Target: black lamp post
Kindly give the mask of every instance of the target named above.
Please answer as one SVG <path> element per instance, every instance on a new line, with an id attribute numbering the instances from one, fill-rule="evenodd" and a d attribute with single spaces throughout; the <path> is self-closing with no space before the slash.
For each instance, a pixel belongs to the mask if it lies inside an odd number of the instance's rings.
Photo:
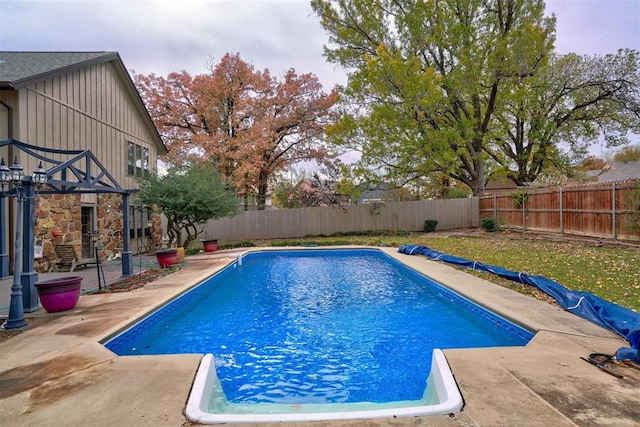
<path id="1" fill-rule="evenodd" d="M 15 230 L 13 282 L 11 289 L 11 298 L 8 318 L 2 326 L 5 329 L 14 329 L 21 328 L 27 325 L 24 315 L 22 296 L 22 285 L 20 279 L 20 255 L 21 245 L 22 209 L 25 196 L 23 185 L 28 182 L 39 188 L 46 184 L 47 180 L 47 174 L 42 165 L 42 161 L 34 171 L 31 177 L 24 178 L 23 168 L 18 162 L 16 157 L 13 164 L 7 168 L 3 157 L 0 163 L 0 184 L 3 193 L 7 185 L 13 183 L 13 192 L 6 194 L 10 197 L 15 197 L 17 202 L 16 226 Z"/>

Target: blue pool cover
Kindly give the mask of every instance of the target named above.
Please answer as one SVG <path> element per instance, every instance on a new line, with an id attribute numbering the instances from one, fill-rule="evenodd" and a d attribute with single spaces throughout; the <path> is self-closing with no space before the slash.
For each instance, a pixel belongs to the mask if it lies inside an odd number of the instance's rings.
<path id="1" fill-rule="evenodd" d="M 616 358 L 639 360 L 640 328 L 640 314 L 625 307 L 607 301 L 588 292 L 570 290 L 558 283 L 545 277 L 515 272 L 498 267 L 483 264 L 479 262 L 445 254 L 421 245 L 404 245 L 399 248 L 398 252 L 410 255 L 422 255 L 431 259 L 490 273 L 517 282 L 533 286 L 553 297 L 562 308 L 600 326 L 614 331 L 629 341 L 631 348 L 621 347 L 616 353 Z"/>

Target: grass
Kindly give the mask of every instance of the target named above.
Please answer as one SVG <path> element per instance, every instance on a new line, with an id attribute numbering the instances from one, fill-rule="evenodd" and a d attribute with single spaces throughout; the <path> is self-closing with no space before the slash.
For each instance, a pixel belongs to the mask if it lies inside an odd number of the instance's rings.
<path id="1" fill-rule="evenodd" d="M 398 247 L 404 244 L 420 244 L 447 254 L 458 256 L 518 272 L 542 276 L 552 279 L 570 289 L 587 291 L 608 301 L 613 302 L 640 312 L 640 250 L 598 247 L 589 242 L 571 241 L 553 241 L 505 233 L 496 233 L 484 234 L 480 237 L 438 237 L 430 234 L 416 233 L 384 233 L 380 235 L 348 235 L 311 237 L 273 241 L 241 242 L 244 247 L 258 245 L 266 246 L 361 245 Z M 553 300 L 532 287 L 512 282 L 489 274 L 463 269 L 464 271 L 525 294 L 551 302 Z M 231 243 L 220 247 L 236 247 L 240 245 Z"/>

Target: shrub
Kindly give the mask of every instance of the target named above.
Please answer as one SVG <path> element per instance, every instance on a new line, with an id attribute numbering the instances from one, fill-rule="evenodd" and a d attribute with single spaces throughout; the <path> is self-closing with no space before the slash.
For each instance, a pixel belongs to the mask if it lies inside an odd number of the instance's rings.
<path id="1" fill-rule="evenodd" d="M 202 224 L 211 219 L 234 216 L 237 212 L 237 200 L 235 194 L 230 190 L 218 171 L 213 164 L 200 164 L 191 166 L 172 167 L 162 176 L 156 173 L 144 175 L 138 179 L 140 190 L 135 195 L 135 203 L 150 207 L 155 206 L 167 219 L 167 234 L 170 248 L 174 242 L 178 247 L 182 246 L 186 248 L 204 232 Z M 187 237 L 182 238 L 185 232 Z"/>
<path id="2" fill-rule="evenodd" d="M 438 221 L 434 219 L 426 219 L 424 223 L 424 231 L 428 233 L 431 232 L 435 231 L 437 226 Z"/>
<path id="3" fill-rule="evenodd" d="M 482 218 L 480 221 L 481 228 L 488 232 L 493 232 L 498 230 L 499 228 L 499 224 L 497 218 L 493 217 L 489 218 Z"/>

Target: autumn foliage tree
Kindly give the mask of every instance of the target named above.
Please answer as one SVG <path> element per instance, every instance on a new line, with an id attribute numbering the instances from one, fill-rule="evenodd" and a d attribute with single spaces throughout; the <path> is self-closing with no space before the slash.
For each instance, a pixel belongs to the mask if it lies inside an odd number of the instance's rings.
<path id="1" fill-rule="evenodd" d="M 613 154 L 612 160 L 616 162 L 629 162 L 640 161 L 640 145 L 631 145 L 622 148 Z"/>
<path id="2" fill-rule="evenodd" d="M 234 186 L 237 192 L 245 196 L 256 195 L 258 209 L 264 209 L 269 183 L 276 173 L 297 162 L 312 160 L 329 163 L 334 159 L 323 141 L 325 126 L 334 120 L 333 107 L 337 100 L 337 90 L 326 93 L 314 74 L 297 74 L 292 68 L 279 78 L 270 75 L 269 70 L 257 71 L 237 55 L 227 54 L 217 64 L 209 63 L 209 73 L 193 77 L 185 71 L 171 73 L 166 77 L 154 75 L 135 75 L 135 82 L 157 128 L 170 151 L 166 159 L 171 165 L 183 165 L 191 162 L 214 161 L 218 164 L 223 178 Z"/>
<path id="3" fill-rule="evenodd" d="M 319 207 L 330 206 L 340 206 L 339 195 L 333 190 L 332 186 L 333 182 L 320 176 L 316 171 L 309 179 L 301 179 L 295 183 L 288 180 L 283 180 L 279 182 L 275 189 L 274 194 L 277 202 L 280 207 L 289 208 Z"/>

